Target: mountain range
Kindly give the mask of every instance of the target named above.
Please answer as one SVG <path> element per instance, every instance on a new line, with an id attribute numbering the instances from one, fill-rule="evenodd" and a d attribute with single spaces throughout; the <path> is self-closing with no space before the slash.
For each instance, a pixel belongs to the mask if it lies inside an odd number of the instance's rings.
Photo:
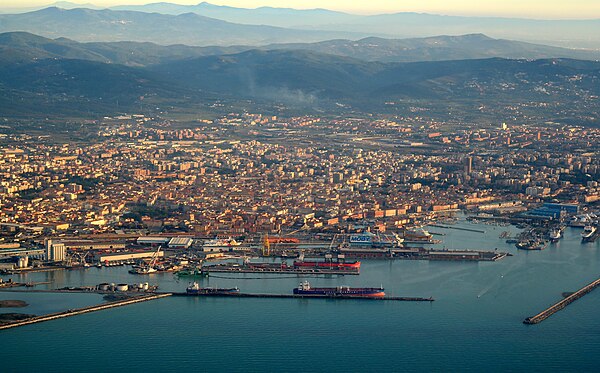
<path id="1" fill-rule="evenodd" d="M 427 61 L 406 63 L 370 61 L 305 50 L 247 50 L 239 53 L 190 56 L 182 46 L 165 47 L 149 44 L 134 44 L 142 52 L 133 60 L 125 52 L 133 50 L 129 44 L 115 43 L 99 43 L 83 44 L 63 39 L 54 41 L 23 33 L 0 34 L 0 117 L 26 117 L 101 116 L 124 112 L 154 110 L 158 107 L 187 108 L 206 108 L 214 102 L 239 102 L 250 99 L 256 104 L 300 109 L 306 112 L 335 112 L 341 108 L 370 112 L 408 112 L 418 106 L 434 117 L 446 120 L 451 110 L 453 118 L 498 121 L 508 114 L 510 118 L 543 118 L 547 120 L 578 122 L 586 121 L 597 126 L 600 113 L 600 62 L 565 59 L 520 60 L 495 58 L 443 61 Z"/>
<path id="2" fill-rule="evenodd" d="M 328 40 L 336 37 L 354 39 L 373 36 L 396 39 L 442 35 L 457 35 L 483 33 L 492 37 L 575 48 L 600 49 L 600 19 L 578 20 L 540 20 L 513 18 L 452 16 L 417 13 L 399 13 L 364 16 L 322 9 L 300 10 L 296 9 L 264 7 L 249 9 L 214 5 L 204 2 L 197 5 L 181 5 L 162 2 L 144 5 L 118 6 L 101 10 L 90 4 L 80 5 L 59 1 L 55 6 L 72 9 L 86 8 L 100 12 L 92 16 L 88 13 L 92 35 L 83 36 L 84 30 L 79 30 L 67 24 L 68 34 L 59 35 L 56 28 L 42 28 L 39 22 L 51 22 L 51 17 L 44 13 L 28 19 L 34 24 L 28 24 L 28 28 L 15 28 L 11 18 L 0 18 L 0 26 L 0 31 L 27 31 L 51 37 L 65 36 L 81 41 L 133 40 L 165 43 L 154 31 L 145 37 L 140 17 L 122 12 L 127 11 L 149 14 L 148 19 L 158 22 L 158 26 L 182 20 L 182 15 L 188 24 L 163 28 L 175 42 L 194 45 L 241 44 L 260 45 L 279 42 L 308 42 Z M 200 36 L 175 38 L 177 31 L 185 31 L 195 27 L 197 33 L 207 33 L 207 37 L 219 36 L 210 32 L 209 27 L 201 25 L 207 20 L 190 18 L 191 14 L 245 26 L 252 25 L 263 29 L 244 28 L 249 34 L 245 40 L 216 37 L 213 43 Z M 124 35 L 115 35 L 113 39 L 105 39 L 111 34 L 100 31 L 95 22 L 104 22 L 113 31 L 120 31 Z M 125 22 L 119 29 L 109 22 Z M 5 8 L 4 11 L 21 12 L 17 9 Z M 9 28 L 1 26 L 3 22 L 8 22 Z M 24 8 L 20 11 L 31 11 L 33 8 Z M 111 10 L 118 14 L 105 13 Z M 159 13 L 167 18 L 157 17 Z M 118 38 L 127 35 L 129 39 Z M 276 30 L 283 35 L 274 34 Z M 71 18 L 77 14 L 71 13 Z"/>
<path id="3" fill-rule="evenodd" d="M 408 62 L 477 59 L 495 57 L 519 59 L 568 58 L 587 60 L 600 60 L 600 51 L 573 50 L 506 40 L 493 39 L 481 34 L 457 36 L 441 36 L 428 38 L 400 39 L 367 38 L 354 41 L 340 39 L 314 43 L 272 44 L 257 48 L 252 46 L 210 47 L 198 47 L 182 45 L 163 46 L 147 42 L 95 42 L 81 43 L 65 38 L 50 39 L 24 32 L 0 33 L 0 51 L 4 57 L 4 61 L 21 62 L 35 59 L 54 58 L 79 59 L 132 66 L 145 66 L 204 56 L 232 54 L 254 49 L 267 50 L 303 50 L 352 58 L 368 61 L 395 62 Z"/>
<path id="4" fill-rule="evenodd" d="M 184 44 L 200 46 L 216 45 L 223 46 L 240 44 L 259 45 L 283 42 L 306 42 L 319 41 L 336 38 L 345 38 L 361 35 L 348 32 L 301 30 L 269 26 L 236 24 L 191 13 L 175 15 L 129 11 L 96 10 L 83 8 L 69 9 L 51 7 L 40 10 L 19 14 L 0 15 L 0 32 L 23 31 L 53 38 L 64 37 L 84 42 L 99 41 L 127 41 L 150 42 L 167 45 L 176 44 Z"/>

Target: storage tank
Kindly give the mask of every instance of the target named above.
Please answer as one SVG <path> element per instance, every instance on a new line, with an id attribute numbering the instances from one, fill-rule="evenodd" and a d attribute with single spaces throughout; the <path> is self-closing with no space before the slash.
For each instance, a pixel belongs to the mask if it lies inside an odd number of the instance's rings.
<path id="1" fill-rule="evenodd" d="M 110 286 L 110 290 L 113 291 L 115 290 L 115 283 L 111 283 Z"/>
<path id="2" fill-rule="evenodd" d="M 111 286 L 107 283 L 103 283 L 98 285 L 98 289 L 101 291 L 108 291 L 110 287 Z"/>
<path id="3" fill-rule="evenodd" d="M 148 290 L 149 288 L 149 283 L 147 282 L 143 284 L 143 290 Z"/>
<path id="4" fill-rule="evenodd" d="M 129 289 L 129 288 L 128 284 L 119 284 L 116 286 L 116 290 L 118 291 L 125 292 L 123 291 L 128 291 Z"/>

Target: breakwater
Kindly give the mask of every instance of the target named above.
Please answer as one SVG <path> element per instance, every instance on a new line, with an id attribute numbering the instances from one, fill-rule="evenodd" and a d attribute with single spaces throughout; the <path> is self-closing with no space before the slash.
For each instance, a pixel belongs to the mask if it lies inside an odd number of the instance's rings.
<path id="1" fill-rule="evenodd" d="M 587 285 L 558 302 L 541 312 L 533 316 L 527 318 L 522 322 L 525 324 L 537 324 L 543 321 L 557 312 L 563 309 L 571 303 L 587 294 L 596 288 L 600 283 L 600 278 Z"/>
<path id="2" fill-rule="evenodd" d="M 103 304 L 64 311 L 41 316 L 37 316 L 23 320 L 2 325 L 0 325 L 0 330 L 18 327 L 26 325 L 58 319 L 82 314 L 92 312 L 113 308 L 148 301 L 167 297 L 173 295 L 170 293 L 163 293 L 159 294 L 156 294 L 140 296 L 106 303 Z"/>

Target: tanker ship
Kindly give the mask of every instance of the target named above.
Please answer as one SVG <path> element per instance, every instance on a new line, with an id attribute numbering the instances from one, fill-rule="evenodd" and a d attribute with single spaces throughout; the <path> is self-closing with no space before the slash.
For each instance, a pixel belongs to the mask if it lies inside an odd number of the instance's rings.
<path id="1" fill-rule="evenodd" d="M 369 298 L 381 298 L 385 297 L 384 288 L 353 288 L 346 286 L 341 286 L 326 288 L 311 288 L 309 281 L 303 281 L 297 288 L 293 289 L 293 294 L 296 295 L 317 296 L 330 297 L 346 297 Z"/>
<path id="2" fill-rule="evenodd" d="M 294 267 L 301 267 L 324 268 L 333 268 L 343 270 L 345 269 L 350 270 L 359 270 L 361 265 L 360 261 L 349 262 L 347 263 L 342 262 L 324 261 L 294 261 Z"/>
<path id="3" fill-rule="evenodd" d="M 233 288 L 223 288 L 207 287 L 203 288 L 196 282 L 194 282 L 189 284 L 189 285 L 186 289 L 186 293 L 189 295 L 209 295 L 239 293 L 239 289 L 237 287 Z"/>

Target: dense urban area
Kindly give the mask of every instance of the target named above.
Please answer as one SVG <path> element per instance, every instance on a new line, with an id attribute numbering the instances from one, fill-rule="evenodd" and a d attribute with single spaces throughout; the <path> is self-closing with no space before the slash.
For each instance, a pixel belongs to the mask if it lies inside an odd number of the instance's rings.
<path id="1" fill-rule="evenodd" d="M 547 205 L 577 206 L 576 213 L 583 212 L 600 199 L 600 162 L 594 147 L 600 140 L 600 129 L 548 124 L 541 126 L 508 126 L 502 123 L 487 128 L 431 123 L 414 124 L 401 118 L 323 118 L 308 116 L 284 118 L 245 113 L 185 124 L 141 115 L 125 115 L 88 123 L 88 127 L 60 142 L 57 136 L 31 136 L 14 130 L 1 136 L 1 222 L 5 249 L 41 248 L 46 238 L 65 241 L 67 250 L 98 249 L 121 252 L 139 237 L 167 237 L 182 237 L 184 246 L 200 248 L 206 239 L 227 239 L 260 247 L 270 234 L 272 242 L 293 241 L 296 235 L 308 240 L 332 239 L 333 234 L 364 231 L 402 233 L 463 209 L 484 216 L 554 219 L 560 217 Z M 69 260 L 67 253 L 59 255 L 60 262 Z M 5 268 L 18 266 L 10 259 Z M 232 250 L 231 245 L 223 245 L 224 251 Z"/>

